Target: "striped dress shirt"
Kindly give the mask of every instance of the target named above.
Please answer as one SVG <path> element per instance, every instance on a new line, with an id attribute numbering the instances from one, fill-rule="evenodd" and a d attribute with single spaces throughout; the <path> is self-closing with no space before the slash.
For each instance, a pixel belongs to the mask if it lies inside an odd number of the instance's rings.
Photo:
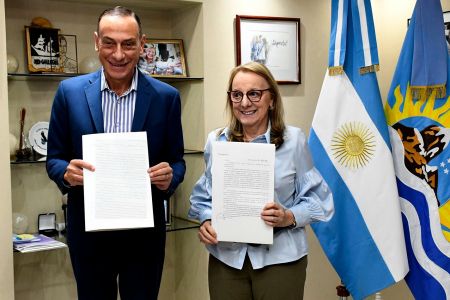
<path id="1" fill-rule="evenodd" d="M 102 71 L 101 80 L 102 106 L 104 124 L 104 132 L 109 133 L 130 132 L 131 130 L 135 108 L 138 78 L 138 72 L 136 69 L 135 71 L 130 88 L 123 94 L 119 96 L 112 90 L 109 87 L 104 75 L 104 71 Z"/>

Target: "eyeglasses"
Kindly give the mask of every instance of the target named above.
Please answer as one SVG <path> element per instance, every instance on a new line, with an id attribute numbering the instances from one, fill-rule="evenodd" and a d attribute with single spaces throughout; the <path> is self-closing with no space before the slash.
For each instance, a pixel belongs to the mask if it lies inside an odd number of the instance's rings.
<path id="1" fill-rule="evenodd" d="M 268 91 L 272 89 L 268 88 L 266 89 L 258 90 L 256 89 L 250 90 L 245 93 L 248 99 L 252 102 L 257 102 L 261 100 L 264 91 Z M 234 90 L 232 91 L 226 91 L 229 96 L 232 102 L 238 103 L 241 102 L 244 96 L 244 93 L 240 91 Z"/>

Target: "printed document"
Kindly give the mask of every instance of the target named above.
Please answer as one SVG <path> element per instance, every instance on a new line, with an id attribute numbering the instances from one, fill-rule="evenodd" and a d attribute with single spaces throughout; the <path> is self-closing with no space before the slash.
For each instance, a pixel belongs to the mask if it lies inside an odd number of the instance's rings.
<path id="1" fill-rule="evenodd" d="M 230 142 L 213 142 L 212 148 L 212 225 L 216 231 L 218 240 L 222 241 L 267 244 L 273 244 L 273 227 L 266 225 L 261 218 L 261 212 L 266 203 L 273 202 L 274 198 L 274 172 L 275 146 L 271 144 Z"/>
<path id="2" fill-rule="evenodd" d="M 147 137 L 146 132 L 130 132 L 126 133 L 108 133 L 84 135 L 82 139 L 83 145 L 83 160 L 91 164 L 96 168 L 94 172 L 85 169 L 83 172 L 84 178 L 85 224 L 86 231 L 109 230 L 154 227 L 152 199 L 150 178 L 147 171 L 149 167 Z"/>

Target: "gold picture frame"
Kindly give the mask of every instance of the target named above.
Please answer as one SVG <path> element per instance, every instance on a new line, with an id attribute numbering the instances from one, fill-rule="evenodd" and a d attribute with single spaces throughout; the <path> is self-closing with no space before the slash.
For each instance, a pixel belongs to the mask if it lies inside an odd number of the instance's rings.
<path id="1" fill-rule="evenodd" d="M 154 77 L 187 77 L 187 72 L 186 61 L 183 44 L 183 40 L 179 39 L 148 39 L 144 47 L 144 51 L 140 58 L 138 65 L 139 69 L 143 72 Z"/>

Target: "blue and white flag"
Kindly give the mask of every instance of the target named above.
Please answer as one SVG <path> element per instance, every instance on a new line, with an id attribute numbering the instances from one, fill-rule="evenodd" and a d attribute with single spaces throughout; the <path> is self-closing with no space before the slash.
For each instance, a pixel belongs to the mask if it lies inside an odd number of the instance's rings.
<path id="1" fill-rule="evenodd" d="M 410 270 L 405 279 L 416 300 L 427 299 L 439 300 L 450 299 L 450 146 L 450 96 L 449 92 L 450 64 L 449 48 L 446 39 L 441 5 L 439 0 L 418 0 L 411 19 L 388 96 L 385 108 L 387 120 L 390 127 L 391 140 L 404 226 L 409 266 Z M 450 22 L 446 26 L 450 27 Z"/>
<path id="2" fill-rule="evenodd" d="M 354 299 L 361 299 L 403 279 L 408 270 L 401 215 L 388 131 L 377 80 L 375 72 L 378 68 L 378 57 L 371 5 L 369 0 L 332 0 L 332 11 L 329 71 L 325 77 L 313 121 L 309 141 L 315 165 L 333 191 L 335 214 L 329 222 L 313 224 L 313 229 L 330 261 Z"/>

